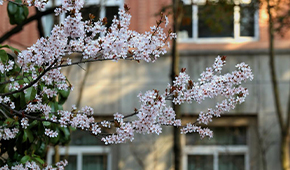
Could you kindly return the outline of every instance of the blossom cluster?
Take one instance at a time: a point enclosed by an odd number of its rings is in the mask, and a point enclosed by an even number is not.
[[[213,98],[218,96],[222,96],[226,98],[220,103],[216,103],[216,109],[210,108],[206,112],[200,112],[197,123],[206,125],[211,122],[213,117],[220,117],[221,113],[227,112],[235,108],[236,104],[240,104],[244,102],[248,92],[247,88],[242,87],[241,84],[244,81],[251,80],[253,79],[253,75],[249,66],[245,63],[241,63],[236,65],[237,69],[231,73],[228,73],[223,75],[219,74],[221,71],[224,64],[225,66],[225,56],[222,57],[218,56],[215,61],[212,67],[206,68],[206,71],[202,72],[198,82],[193,82],[190,78],[185,72],[181,72],[175,79],[173,86],[169,86],[167,90],[167,94],[173,93],[174,97],[173,102],[176,104],[180,104],[186,102],[191,103],[193,99],[193,101],[200,103],[207,98]],[[212,137],[212,133],[207,129],[203,129],[199,126],[192,124],[188,124],[180,130],[183,133],[194,132],[198,132],[201,137],[208,136]]]
[[[42,102],[41,98],[45,95],[49,98],[54,98],[57,94],[57,90],[68,90],[70,87],[67,82],[65,77],[61,72],[61,66],[67,61],[70,66],[71,60],[62,58],[68,53],[81,52],[84,60],[101,59],[107,59],[114,60],[125,59],[129,57],[136,60],[143,60],[149,62],[153,62],[162,54],[166,53],[165,46],[165,41],[169,38],[176,38],[176,34],[169,32],[166,34],[160,24],[164,21],[168,26],[168,18],[162,15],[160,20],[156,26],[152,26],[150,31],[143,34],[138,33],[129,29],[131,16],[126,9],[120,9],[118,19],[115,15],[111,26],[107,29],[104,25],[106,21],[102,19],[94,23],[93,19],[87,21],[82,21],[81,13],[79,12],[83,5],[83,1],[79,0],[76,1],[64,0],[62,6],[56,10],[59,12],[66,12],[68,15],[62,24],[54,27],[49,37],[41,38],[32,46],[18,55],[17,61],[21,66],[23,72],[32,74],[32,79],[43,83],[48,86],[43,88],[41,93],[35,96],[35,103],[29,102],[24,112],[27,114],[39,111],[42,112],[46,120],[58,123],[64,127],[70,126],[86,130],[90,130],[93,134],[97,135],[101,133],[101,128],[110,128],[112,122],[106,121],[95,123],[94,121],[92,108],[86,106],[77,111],[75,107],[72,111],[58,111],[56,115],[50,115],[51,109],[49,105]],[[113,143],[120,143],[134,139],[134,132],[139,133],[154,133],[159,134],[163,131],[161,125],[181,126],[181,120],[177,119],[174,111],[171,106],[166,106],[166,99],[172,97],[173,103],[178,104],[195,101],[200,103],[207,98],[213,98],[217,96],[224,96],[226,99],[216,105],[215,109],[209,108],[208,111],[200,113],[196,123],[208,124],[215,117],[219,117],[221,113],[234,108],[236,104],[242,103],[248,94],[247,88],[240,86],[241,82],[253,78],[250,67],[243,63],[237,65],[238,70],[224,75],[220,74],[222,67],[225,63],[225,57],[217,57],[212,67],[207,68],[200,76],[199,81],[193,82],[187,74],[183,70],[176,78],[172,85],[169,85],[165,92],[161,94],[156,90],[151,90],[138,96],[141,104],[140,108],[136,112],[137,119],[130,122],[124,122],[124,115],[117,113],[114,116],[114,121],[117,126],[116,133],[105,137],[101,140],[108,144]],[[202,137],[213,135],[210,131],[194,124],[189,124],[182,128],[182,133],[195,132],[199,132]],[[11,81],[11,89],[18,90],[29,85]],[[57,136],[58,134],[47,128],[45,134],[51,137]],[[27,119],[22,119],[21,126],[26,129],[28,125]],[[38,87],[36,82],[34,88]],[[8,101],[10,105],[14,102]],[[41,75],[45,70],[46,74]],[[52,67],[56,69],[49,69]]]
[[[0,63],[0,71],[2,74],[9,71],[13,69],[14,62],[12,60],[8,60],[8,63],[2,64],[4,63]]]
[[[168,19],[163,14],[156,26],[152,26],[150,31],[142,34],[129,29],[131,16],[126,8],[119,10],[118,19],[116,15],[110,28],[105,28],[106,20],[102,19],[95,21],[92,19],[88,21],[83,21],[80,11],[84,4],[83,0],[63,0],[62,6],[57,9],[58,12],[66,12],[67,16],[62,24],[54,26],[49,37],[42,37],[33,45],[26,50],[22,50],[17,57],[17,62],[21,67],[23,74],[30,74],[32,79],[22,82],[17,81],[16,78],[11,77],[9,86],[9,90],[13,92],[25,90],[32,85],[35,89],[41,83],[46,85],[39,97],[46,95],[50,98],[56,97],[58,90],[71,90],[74,88],[69,85],[67,79],[61,72],[61,67],[65,65],[71,65],[73,61],[69,58],[64,58],[66,54],[77,53],[83,54],[80,62],[84,62],[92,60],[111,60],[128,59],[143,60],[149,62],[153,62],[161,55],[166,53],[166,48],[165,43],[168,37],[176,36],[172,33],[166,33],[160,24],[164,22],[168,25]],[[15,63],[10,59],[7,63],[0,62],[0,72],[5,73],[9,72]],[[39,104],[34,105],[30,103],[25,112],[33,112],[37,110],[43,111],[38,108],[45,108],[49,106],[43,104]],[[27,1],[29,5],[41,6],[47,1]],[[46,117],[47,119],[47,112],[45,112]],[[13,102],[10,104],[13,106]]]
[[[4,127],[0,127],[0,140],[7,140],[15,138],[19,131],[19,129],[17,128],[12,128],[12,129]]]
[[[12,170],[28,170],[26,169],[40,170],[41,168],[36,163],[31,161],[31,162],[29,161],[24,164],[18,164],[11,167],[11,169]],[[65,160],[63,161],[58,162],[54,165],[56,165],[56,167],[51,167],[53,166],[49,165],[46,167],[41,169],[44,170],[64,170],[65,166],[69,163]],[[8,165],[4,165],[3,167],[0,167],[0,170],[10,170],[10,167],[9,169]]]
[[[162,125],[181,126],[181,120],[177,119],[174,111],[170,106],[166,106],[165,100],[170,97],[173,97],[173,102],[176,104],[180,104],[186,102],[190,103],[193,101],[200,103],[207,98],[213,98],[219,96],[226,97],[222,102],[217,104],[215,109],[210,108],[205,112],[200,112],[197,122],[195,123],[189,123],[181,128],[181,133],[186,134],[184,133],[198,132],[203,139],[205,136],[212,137],[213,135],[212,131],[208,128],[203,128],[199,125],[195,124],[207,124],[212,121],[212,117],[220,117],[221,114],[235,108],[236,104],[241,104],[245,99],[248,94],[248,90],[241,86],[242,81],[253,80],[253,75],[249,66],[244,63],[236,64],[237,70],[223,75],[221,73],[222,68],[225,63],[225,56],[222,57],[218,56],[215,61],[212,67],[207,68],[206,71],[202,72],[198,82],[193,82],[183,68],[181,72],[175,79],[173,85],[169,85],[165,92],[161,94],[156,90],[147,91],[144,95],[141,92],[138,96],[141,104],[141,106],[136,115],[138,120],[121,124],[121,127],[117,129],[116,134],[101,139],[107,144],[116,143],[120,143],[127,139],[133,140],[135,138],[131,133],[132,131],[138,133],[154,133],[158,134],[162,132]],[[118,122],[123,122],[122,117],[118,112],[118,116],[114,116]]]
[[[137,118],[130,121],[124,121],[128,116],[118,113],[114,114],[113,120],[105,120],[97,123],[93,117],[94,111],[91,107],[86,106],[79,109],[73,106],[71,111],[61,110],[52,111],[52,106],[42,100],[43,98],[56,99],[59,91],[64,90],[72,90],[72,86],[61,72],[61,68],[69,65],[93,61],[129,59],[134,60],[143,60],[147,62],[153,62],[161,55],[166,53],[166,43],[168,39],[176,38],[176,34],[169,31],[166,33],[160,24],[164,22],[168,26],[168,18],[162,14],[160,21],[147,32],[142,34],[128,29],[131,17],[126,7],[119,10],[118,17],[114,17],[112,24],[109,28],[105,27],[106,19],[94,21],[93,17],[87,21],[83,21],[80,10],[84,4],[84,0],[62,0],[62,6],[56,9],[57,14],[64,12],[68,15],[62,24],[54,26],[49,37],[41,38],[32,46],[20,53],[17,58],[17,62],[20,66],[22,75],[31,75],[27,81],[17,81],[17,77],[10,77],[8,81],[9,85],[9,95],[22,91],[27,94],[28,88],[34,88],[37,92],[21,111],[14,110],[16,106],[5,93],[0,93],[0,104],[10,107],[12,114],[22,115],[20,126],[24,129],[29,128],[29,120],[33,119],[34,113],[41,113],[34,119],[46,122],[56,123],[63,127],[70,126],[88,131],[95,135],[102,135],[102,141],[106,144],[122,143],[134,140],[134,133],[149,134],[161,134],[163,125],[181,127],[181,133],[198,132],[202,138],[206,136],[212,137],[213,133],[209,128],[203,128],[201,124],[207,125],[215,117],[220,117],[222,113],[227,112],[243,102],[248,94],[248,90],[240,85],[243,82],[254,79],[249,65],[242,63],[236,65],[237,70],[226,74],[221,74],[222,67],[226,64],[225,57],[217,57],[213,65],[202,72],[197,82],[193,82],[183,68],[172,84],[168,85],[166,90],[162,93],[157,90],[152,90],[138,94],[140,108],[135,110],[133,115]],[[165,101],[172,99],[174,104],[190,103],[194,101],[200,103],[207,98],[213,98],[221,95],[225,99],[216,104],[215,108],[210,108],[206,111],[200,112],[196,122],[185,125],[177,118],[174,109]],[[0,140],[8,140],[14,138],[19,131],[18,127],[12,128],[2,126],[0,130]],[[7,63],[0,63],[0,73],[8,73],[15,63],[10,59]],[[24,165],[16,165],[13,169],[23,169],[27,168],[40,169],[34,162],[28,162]],[[45,126],[45,135],[49,137],[57,137],[59,133]],[[30,5],[42,8],[46,1],[36,0],[26,2]],[[81,60],[75,63],[66,54],[78,53],[82,55]],[[102,129],[106,129],[115,127],[115,133],[108,135],[102,133]],[[61,169],[67,163],[63,162],[57,165]],[[38,90],[40,84],[45,86]],[[7,165],[0,169],[8,169]],[[46,169],[53,169],[49,165]]]
[[[41,83],[46,85],[39,94],[35,96],[34,102],[29,102],[24,110],[26,114],[37,112],[41,112],[44,116],[46,120],[50,120],[63,126],[71,126],[83,129],[90,129],[94,121],[93,117],[87,117],[94,112],[88,108],[84,108],[74,115],[68,111],[59,111],[57,115],[50,116],[51,108],[47,103],[42,103],[42,97],[55,98],[58,90],[68,90],[73,87],[68,85],[66,78],[61,72],[61,68],[63,64],[71,65],[71,58],[63,59],[64,55],[79,52],[83,55],[83,60],[92,60],[96,59],[107,60],[116,60],[130,58],[137,60],[143,60],[149,62],[153,62],[161,55],[166,53],[165,44],[168,37],[175,38],[176,34],[168,32],[167,35],[160,25],[163,21],[167,27],[168,23],[168,18],[163,14],[156,26],[152,26],[150,31],[142,34],[135,31],[129,30],[131,16],[127,8],[119,10],[118,17],[114,17],[112,24],[109,28],[104,27],[106,23],[105,19],[101,19],[96,22],[92,19],[88,21],[83,21],[80,11],[84,4],[84,0],[63,0],[61,7],[56,9],[57,14],[61,12],[67,13],[67,16],[62,24],[54,26],[49,37],[42,37],[33,45],[26,50],[22,51],[17,57],[17,62],[21,67],[23,74],[30,74],[32,79],[21,83],[11,76],[9,90],[13,91],[24,91],[32,85],[35,89]],[[0,63],[0,73],[9,72],[14,64],[11,59],[6,63]],[[27,4],[42,8],[46,1],[37,0],[35,1],[26,1]],[[145,123],[145,126],[155,132],[160,133],[159,125],[154,125],[151,127]],[[16,108],[8,96],[4,96],[4,103],[8,103],[12,109]],[[29,125],[25,117],[21,122],[22,128],[27,128]],[[54,137],[58,135],[47,129],[46,135]],[[104,121],[100,124],[104,127],[111,127],[108,122]],[[94,133],[99,132],[99,128],[95,127]],[[139,122],[134,122],[134,127],[143,121]],[[156,119],[155,115],[150,119]],[[159,120],[165,119],[160,116]],[[137,131],[142,131],[142,128]]]
[[[46,128],[45,131],[45,135],[46,135],[50,137],[57,137],[58,136],[58,132],[51,130]]]
[[[15,105],[13,101],[11,101],[10,97],[6,96],[3,98],[0,96],[0,105],[1,103],[9,105],[10,108],[13,109],[15,108]]]

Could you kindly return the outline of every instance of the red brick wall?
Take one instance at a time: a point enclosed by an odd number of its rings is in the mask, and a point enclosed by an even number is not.
[[[261,6],[261,10],[259,12],[259,23],[260,27],[259,32],[259,40],[254,42],[234,43],[227,43],[205,44],[183,43],[178,44],[180,49],[205,50],[230,50],[265,49],[268,47],[268,31],[267,26],[268,22],[268,18],[265,7],[267,7],[265,3]],[[131,8],[130,12],[132,15],[131,25],[130,29],[136,30],[140,32],[148,31],[158,18],[156,15],[162,7],[170,4],[172,0],[125,0],[125,3]],[[32,44],[37,40],[38,36],[36,26],[36,22],[33,22],[24,27],[23,31],[13,36],[7,41],[4,43],[12,44],[17,47],[22,49],[26,46],[30,46]],[[15,26],[10,26],[6,10],[6,5],[3,6],[0,6],[0,19],[2,23],[0,26],[0,36]],[[290,48],[290,30],[282,37],[276,36],[275,46],[276,48],[285,49]],[[34,8],[30,8],[30,15],[33,15],[34,11]]]
[[[1,44],[9,44],[20,49],[24,49],[24,48],[32,45],[39,37],[38,38],[38,33],[36,27],[36,21],[34,21],[24,26],[22,31],[14,35],[6,41]],[[15,27],[10,25],[8,15],[6,10],[7,6],[7,2],[6,4],[5,1],[3,6],[0,6],[0,22],[1,20],[0,29],[0,35],[1,37],[7,32],[11,29]],[[35,11],[35,9],[33,8],[29,8],[29,16],[34,15]]]

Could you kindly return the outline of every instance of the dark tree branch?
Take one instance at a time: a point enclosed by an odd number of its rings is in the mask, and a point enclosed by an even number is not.
[[[290,82],[289,85],[289,90],[288,99],[287,114],[286,113],[287,117],[286,132],[288,136],[290,133]]]
[[[282,136],[284,132],[285,131],[284,126],[282,110],[279,93],[278,80],[277,82],[276,69],[275,60],[274,55],[275,57],[274,50],[274,26],[272,13],[270,4],[270,0],[267,0],[267,10],[269,18],[269,26],[268,30],[269,38],[269,52],[270,62],[269,60],[270,68],[270,73],[272,84],[274,98],[274,102],[277,114],[279,126],[281,131]]]
[[[41,17],[38,17],[37,20],[37,27],[39,35],[39,37],[44,37],[45,35],[44,36],[43,26],[41,21]],[[41,13],[35,6],[36,15],[40,13]]]
[[[40,80],[42,76],[44,76],[47,72],[51,70],[53,65],[58,61],[56,59],[52,64],[41,73],[36,79],[31,82],[26,86],[22,88],[21,88],[18,90],[13,91],[5,93],[0,93],[0,96],[6,96],[21,92],[28,88],[32,86]]]
[[[87,78],[89,74],[90,66],[91,63],[88,63],[87,66],[86,71],[80,86],[79,91],[79,95],[76,105],[77,108],[81,107],[80,106],[81,101],[83,94],[83,92]]]
[[[36,13],[36,14],[28,18],[22,23],[18,25],[9,31],[5,33],[5,34],[1,36],[3,37],[0,37],[0,43],[1,43],[8,39],[13,35],[21,31],[25,25],[26,25],[35,20],[37,20],[46,15],[48,15],[54,13],[54,10],[58,7],[54,7],[54,8],[47,9],[46,11]]]

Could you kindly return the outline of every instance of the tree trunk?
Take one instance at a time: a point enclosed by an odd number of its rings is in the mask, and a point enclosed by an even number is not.
[[[283,119],[282,113],[282,109],[280,100],[278,82],[276,74],[275,62],[274,45],[274,23],[271,9],[274,7],[270,5],[270,0],[267,0],[267,11],[269,19],[268,23],[269,47],[270,76],[271,76],[272,85],[274,97],[274,101],[276,112],[276,114],[278,119],[278,123],[280,128],[281,140],[281,144],[280,149],[281,155],[280,159],[281,163],[281,168],[284,170],[290,170],[290,166],[289,143],[289,139],[290,135],[289,130],[289,122],[285,123]],[[287,121],[288,121],[289,117],[286,117]]]
[[[182,169],[181,154],[181,138],[180,129],[177,127],[173,127],[173,138],[174,138],[173,142],[174,162],[174,169],[176,170],[180,170]],[[171,73],[171,77],[172,83],[175,79],[175,76],[178,74],[179,70],[179,56],[177,47],[177,43],[176,39],[173,39],[172,50],[172,62]],[[178,30],[178,14],[179,0],[173,0],[173,32],[175,32],[175,34]],[[179,105],[174,105],[173,103],[173,109],[174,109],[176,114],[176,118],[179,119],[181,118],[180,107]]]
[[[282,166],[283,170],[290,170],[290,152],[289,154],[290,148],[289,144],[290,140],[290,136],[289,133],[285,133],[287,134],[283,134],[283,136],[281,138],[281,152]]]

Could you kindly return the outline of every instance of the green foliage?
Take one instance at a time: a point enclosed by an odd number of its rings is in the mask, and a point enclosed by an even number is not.
[[[45,119],[40,110],[35,113],[30,113],[29,116],[32,116],[38,119],[33,119],[29,118],[29,126],[25,129],[22,128],[21,121],[26,116],[23,114],[17,114],[3,105],[0,105],[0,126],[11,129],[18,128],[19,132],[14,139],[6,140],[1,139],[0,151],[1,155],[5,154],[8,156],[0,160],[0,167],[8,164],[9,167],[20,163],[25,163],[28,161],[35,161],[41,168],[45,163],[45,159],[48,145],[65,145],[69,143],[70,139],[70,128],[62,127],[58,124],[47,121],[42,121]],[[38,82],[36,87],[32,86],[26,89],[26,94],[22,91],[8,96],[15,104],[15,110],[19,112],[23,113],[29,103],[35,104],[36,100],[36,95],[40,96],[41,91],[46,85]],[[27,73],[23,73],[18,65],[16,63],[11,71],[6,72],[0,76],[0,93],[6,93],[14,90],[9,89],[10,82],[9,81],[12,77],[21,87],[26,83],[28,84],[32,82],[32,78]],[[49,98],[44,94],[42,98],[42,103],[50,104],[52,111],[50,117],[59,110],[62,110],[62,106],[69,96],[69,91],[59,90],[56,98]],[[4,48],[8,48],[13,52],[17,54],[19,50],[7,45],[0,45],[0,62],[4,64],[11,60],[15,62],[14,57],[5,51]],[[58,137],[51,138],[45,135],[45,128],[47,128],[58,132]],[[11,6],[9,8],[10,12],[14,12],[19,6]]]
[[[27,17],[29,12],[27,7],[25,5],[21,5],[22,1],[23,0],[16,0],[13,2],[8,2],[7,8],[10,24],[13,25],[17,24],[18,25],[22,23]]]

